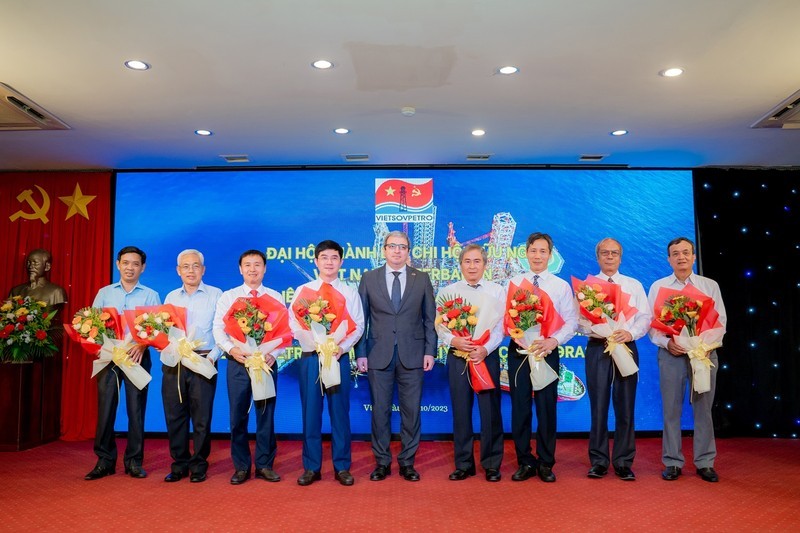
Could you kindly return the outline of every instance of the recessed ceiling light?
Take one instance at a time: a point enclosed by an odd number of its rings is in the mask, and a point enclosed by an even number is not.
[[[473,136],[475,136],[479,137],[485,135],[485,130],[481,129],[476,129],[471,132]]]
[[[615,130],[609,133],[613,136],[623,136],[628,134],[628,130],[622,129],[618,129],[620,130]]]
[[[314,68],[321,69],[328,69],[333,67],[333,63],[327,60],[321,59],[313,62],[312,65]]]
[[[676,77],[682,75],[684,72],[684,68],[674,67],[672,68],[665,69],[659,72],[659,75],[663,77]]]
[[[336,133],[342,135],[347,134],[351,131],[349,129],[345,128],[337,128],[333,131]]]
[[[210,136],[214,133],[212,131],[204,129],[199,129],[194,131],[195,134],[201,136]]]
[[[500,67],[497,71],[498,73],[506,75],[514,74],[518,72],[519,70],[517,67],[509,65],[510,66],[506,66]]]
[[[149,64],[139,60],[128,60],[123,64],[128,68],[134,70],[139,70],[141,71],[150,69],[151,67]]]

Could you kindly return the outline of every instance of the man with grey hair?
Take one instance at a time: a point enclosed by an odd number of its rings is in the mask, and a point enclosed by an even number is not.
[[[460,481],[476,474],[474,454],[474,434],[472,421],[474,398],[477,393],[480,418],[480,460],[487,482],[498,482],[501,478],[500,468],[503,456],[503,430],[501,406],[499,346],[504,338],[502,317],[504,312],[505,290],[499,285],[483,277],[487,262],[487,251],[478,244],[469,244],[463,248],[459,256],[459,263],[463,279],[440,290],[437,301],[457,295],[478,308],[476,317],[492,312],[492,305],[500,320],[491,328],[486,343],[479,344],[469,337],[455,336],[447,328],[437,327],[440,340],[448,347],[447,360],[448,378],[453,414],[453,428],[455,469],[449,476],[450,481]],[[470,373],[467,364],[484,365],[494,384],[493,388],[476,392],[469,380]]]
[[[601,478],[606,475],[609,465],[613,465],[615,474],[624,481],[634,481],[635,476],[631,468],[635,455],[634,410],[638,373],[623,377],[606,350],[608,341],[591,332],[589,321],[580,317],[579,322],[581,331],[589,336],[585,356],[586,374],[590,405],[591,421],[589,437],[589,456],[591,467],[587,474],[589,478]],[[600,270],[597,277],[610,283],[618,284],[622,292],[630,296],[630,305],[636,308],[636,315],[626,318],[626,324],[612,333],[611,341],[627,346],[638,366],[638,351],[635,342],[649,331],[652,315],[643,286],[638,280],[621,274],[619,270],[623,252],[622,245],[614,238],[603,238],[596,246],[596,256]],[[613,456],[609,454],[608,412],[610,403],[614,404],[615,424]]]
[[[189,475],[191,483],[203,482],[206,478],[210,448],[211,419],[217,379],[216,373],[211,379],[190,370],[180,364],[173,367],[163,365],[162,395],[171,456],[173,460],[170,473],[165,477],[165,482],[176,482]],[[165,303],[187,308],[186,322],[187,334],[194,330],[193,340],[199,340],[204,342],[195,352],[215,363],[221,353],[214,340],[212,327],[217,302],[222,293],[220,289],[204,284],[202,280],[205,270],[203,253],[194,249],[187,249],[178,254],[176,270],[183,284],[166,296]],[[190,419],[193,429],[194,453],[190,453],[189,441],[190,433],[189,423]]]
[[[372,449],[377,464],[370,476],[370,481],[380,481],[390,475],[392,458],[390,449],[392,400],[394,388],[397,383],[401,422],[401,451],[398,456],[399,472],[406,481],[418,481],[420,476],[413,466],[421,435],[420,410],[424,372],[433,369],[436,350],[436,334],[434,330],[435,302],[432,285],[427,274],[407,265],[410,244],[407,234],[393,230],[384,239],[385,265],[363,274],[359,288],[365,319],[364,334],[355,347],[358,369],[368,374],[372,407]]]

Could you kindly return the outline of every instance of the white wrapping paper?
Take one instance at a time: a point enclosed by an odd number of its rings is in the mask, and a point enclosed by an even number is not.
[[[245,364],[251,381],[251,387],[254,401],[258,401],[276,397],[275,387],[271,368],[267,365],[264,355],[269,353],[281,345],[282,339],[275,339],[265,342],[260,345],[256,345],[255,340],[250,337],[246,337],[246,344],[235,339],[231,339],[237,348],[238,346],[247,355]]]
[[[194,330],[187,336],[184,330],[175,327],[171,327],[168,334],[169,342],[168,346],[161,352],[161,362],[167,366],[174,367],[180,363],[186,368],[209,379],[217,374],[217,370],[212,362],[206,358],[199,355],[194,351],[204,345],[204,341],[196,340]]]
[[[687,351],[693,374],[693,390],[698,393],[703,393],[711,391],[711,383],[710,385],[711,373],[710,368],[714,366],[708,357],[709,353],[722,345],[721,341],[725,333],[725,328],[715,328],[702,332],[696,336],[690,336],[685,326],[679,336],[673,336],[674,342],[683,349]]]
[[[611,340],[612,332],[622,329],[628,330],[628,325],[626,320],[624,314],[619,314],[617,321],[608,317],[605,323],[591,325],[592,332],[606,339],[608,346],[606,350],[612,358],[620,373],[623,377],[631,375],[635,373],[639,370],[628,347],[623,343],[616,343]]]
[[[537,325],[526,330],[521,340],[523,345],[529,347],[518,352],[527,355],[530,368],[530,377],[533,390],[537,391],[544,388],[554,381],[558,379],[558,375],[554,369],[545,361],[544,354],[533,353],[530,348],[534,341],[543,339],[540,333],[541,326]]]
[[[93,363],[92,379],[96,375],[112,362],[118,367],[139,390],[142,390],[152,379],[151,375],[138,363],[134,363],[127,352],[135,345],[129,333],[125,338],[121,340],[108,338],[103,335],[103,344],[97,358]]]

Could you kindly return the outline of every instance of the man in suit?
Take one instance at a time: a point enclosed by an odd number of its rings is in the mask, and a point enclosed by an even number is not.
[[[387,235],[384,242],[385,265],[363,275],[359,288],[365,319],[365,333],[356,346],[357,365],[360,372],[367,372],[372,404],[372,448],[377,463],[369,479],[378,482],[391,473],[391,415],[393,391],[397,383],[401,420],[401,451],[398,455],[401,476],[408,481],[418,481],[420,476],[413,466],[420,439],[420,409],[424,372],[433,369],[437,338],[434,328],[435,301],[431,283],[427,274],[407,265],[410,244],[407,234],[395,230]]]

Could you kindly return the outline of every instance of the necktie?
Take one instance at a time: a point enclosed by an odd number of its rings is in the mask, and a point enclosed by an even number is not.
[[[258,296],[258,292],[256,289],[252,289],[251,291],[250,289],[250,294],[253,298],[257,298]]]
[[[535,274],[533,278],[533,284],[535,287],[539,287],[539,283],[538,281],[540,277],[538,274]]]
[[[480,287],[481,286],[479,282],[478,284],[468,284],[468,286],[474,289],[476,289]]]
[[[608,282],[614,284],[614,282],[612,278],[613,277],[608,277]]]
[[[392,285],[391,300],[394,308],[396,312],[399,311],[401,300],[401,287],[399,278],[400,272],[392,272],[394,279]]]

